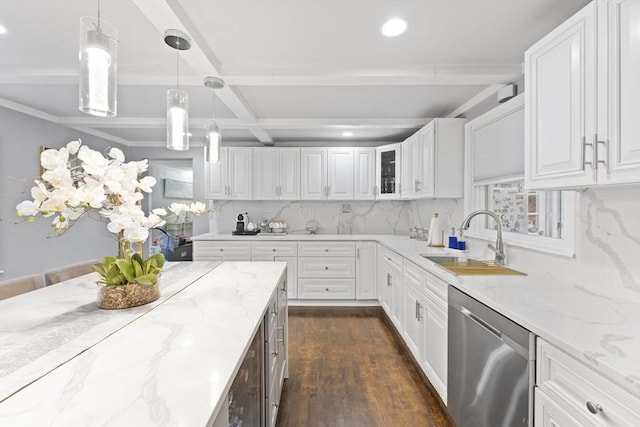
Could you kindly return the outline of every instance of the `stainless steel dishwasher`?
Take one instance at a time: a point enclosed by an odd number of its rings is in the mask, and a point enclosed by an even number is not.
[[[448,411],[458,427],[510,427],[533,426],[533,397],[535,352],[534,335],[519,325],[455,288],[449,285],[448,298],[448,404]]]

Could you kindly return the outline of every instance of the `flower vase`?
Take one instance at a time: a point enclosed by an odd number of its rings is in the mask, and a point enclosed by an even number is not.
[[[149,285],[134,284],[114,285],[101,285],[98,294],[98,307],[105,309],[123,309],[143,305],[157,300],[160,296],[160,291],[159,284]]]

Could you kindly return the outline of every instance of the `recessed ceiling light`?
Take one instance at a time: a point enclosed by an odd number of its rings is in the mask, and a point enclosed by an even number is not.
[[[394,37],[399,35],[405,32],[407,28],[407,23],[405,20],[398,18],[393,18],[386,21],[381,28],[381,33],[388,37]]]
[[[0,35],[6,34],[8,31],[6,27],[1,24],[0,25]]]
[[[353,136],[353,133],[349,131],[346,131],[342,133],[342,136],[346,137],[350,137]]]

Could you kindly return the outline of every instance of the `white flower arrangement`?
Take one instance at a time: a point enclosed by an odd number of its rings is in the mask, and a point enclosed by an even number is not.
[[[80,218],[92,212],[97,212],[99,216],[108,220],[107,229],[111,232],[121,236],[121,247],[128,241],[129,249],[124,251],[130,255],[134,252],[131,245],[135,243],[141,246],[148,237],[150,228],[162,227],[166,222],[162,217],[168,214],[164,208],[153,209],[149,214],[145,214],[140,205],[144,192],[150,193],[157,180],[150,176],[139,177],[148,170],[148,160],[125,162],[124,152],[117,148],[107,149],[106,156],[81,144],[79,140],[69,142],[66,146],[59,149],[47,149],[41,153],[40,162],[45,172],[35,181],[35,185],[31,189],[32,200],[24,200],[16,206],[16,214],[31,223],[39,217],[53,218],[51,225],[57,235],[64,233]],[[200,215],[208,212],[204,203],[196,202],[190,204],[174,203],[167,209],[177,216],[186,213]]]

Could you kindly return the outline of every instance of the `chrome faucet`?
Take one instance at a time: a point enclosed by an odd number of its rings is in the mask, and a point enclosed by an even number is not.
[[[463,231],[469,229],[470,220],[474,217],[480,214],[484,214],[489,216],[493,218],[496,222],[497,226],[497,236],[495,246],[489,242],[488,246],[495,254],[495,263],[499,265],[504,265],[504,258],[505,258],[503,241],[502,236],[502,226],[499,217],[493,212],[486,210],[477,210],[468,215],[463,221],[459,231],[461,236]]]

